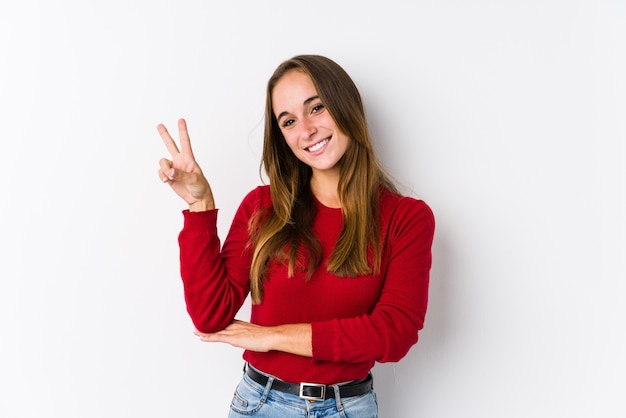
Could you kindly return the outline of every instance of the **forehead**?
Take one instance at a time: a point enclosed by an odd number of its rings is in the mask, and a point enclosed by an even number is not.
[[[319,95],[311,78],[305,73],[299,70],[293,69],[282,76],[275,85],[272,91],[272,106],[275,112],[278,113],[285,111],[295,110],[294,107],[301,107],[307,99]]]

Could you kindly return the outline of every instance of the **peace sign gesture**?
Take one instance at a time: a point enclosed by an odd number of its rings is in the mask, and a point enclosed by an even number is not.
[[[190,211],[201,211],[214,209],[215,205],[211,189],[208,183],[195,159],[192,151],[186,123],[184,119],[179,119],[178,124],[180,143],[180,150],[166,128],[163,124],[158,124],[157,129],[171,156],[171,161],[163,157],[159,162],[159,176],[164,183],[168,183],[172,188],[189,206]]]

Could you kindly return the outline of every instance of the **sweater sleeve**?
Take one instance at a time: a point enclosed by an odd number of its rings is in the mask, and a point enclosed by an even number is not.
[[[249,286],[250,253],[247,248],[248,236],[248,220],[254,210],[256,194],[254,190],[244,200],[237,211],[223,247],[221,249],[217,229],[217,209],[204,212],[194,212],[184,211],[184,226],[179,235],[180,257],[180,267],[187,310],[197,330],[207,333],[215,332],[223,329],[232,322],[248,294]]]
[[[352,362],[372,361],[385,362],[399,361],[418,340],[418,331],[423,328],[428,299],[429,274],[431,265],[431,250],[435,224],[432,212],[425,202],[407,198],[400,200],[383,230],[387,229],[386,236],[388,251],[384,282],[379,300],[370,314],[351,318],[340,318],[312,324],[313,361]]]

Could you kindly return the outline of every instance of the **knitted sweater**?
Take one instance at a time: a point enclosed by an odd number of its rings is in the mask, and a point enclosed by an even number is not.
[[[289,323],[310,323],[312,327],[312,358],[277,351],[263,352],[244,351],[244,359],[258,369],[289,382],[310,382],[330,384],[364,378],[376,362],[399,361],[418,340],[418,332],[423,326],[427,307],[431,249],[435,226],[432,212],[424,201],[398,195],[385,190],[380,197],[380,217],[383,246],[380,274],[340,278],[326,270],[326,263],[339,236],[343,222],[341,210],[327,207],[316,201],[317,213],[312,229],[321,244],[324,259],[309,281],[305,280],[306,272],[298,272],[289,279],[286,265],[270,262],[264,284],[264,297],[261,303],[252,305],[250,323],[267,326]],[[184,211],[184,226],[179,236],[181,269],[187,309],[196,328],[202,332],[215,332],[224,328],[233,320],[249,293],[249,274],[251,262],[251,250],[248,246],[248,220],[260,208],[271,207],[270,186],[259,186],[246,196],[235,215],[229,232],[222,247],[217,232],[217,210],[202,212]]]

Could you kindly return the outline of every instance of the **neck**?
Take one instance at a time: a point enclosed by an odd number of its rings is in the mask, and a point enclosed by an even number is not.
[[[327,207],[336,208],[341,208],[341,204],[338,192],[339,172],[327,173],[314,172],[311,181],[311,191],[320,202]]]

